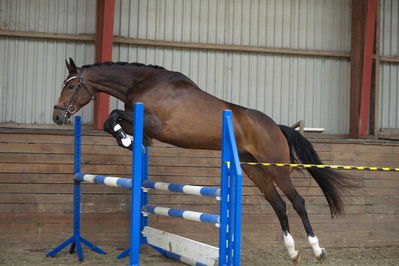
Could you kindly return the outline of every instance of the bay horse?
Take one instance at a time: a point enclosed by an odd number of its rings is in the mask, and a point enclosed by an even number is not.
[[[71,57],[66,64],[69,74],[64,81],[62,91],[53,111],[53,121],[60,125],[65,123],[70,117],[93,99],[99,91],[115,97],[125,103],[125,110],[113,110],[104,125],[105,130],[114,136],[120,146],[127,148],[131,147],[131,141],[126,136],[126,132],[132,134],[132,114],[134,102],[144,102],[144,134],[148,137],[183,148],[217,150],[221,149],[222,112],[227,109],[232,110],[235,135],[241,161],[290,163],[299,162],[310,164],[322,164],[310,142],[295,130],[289,127],[277,124],[264,113],[227,102],[217,98],[203,91],[191,80],[181,73],[167,70],[163,67],[136,63],[108,62],[77,67]],[[291,260],[295,263],[299,262],[300,256],[290,232],[285,203],[277,191],[275,185],[285,194],[302,220],[310,244],[317,259],[321,261],[327,256],[325,249],[321,248],[309,220],[304,201],[295,188],[290,178],[291,168],[243,164],[242,168],[259,189],[266,200],[270,203],[278,218],[282,229],[284,242]],[[349,178],[330,169],[307,168],[320,187],[327,200],[332,217],[344,213],[343,193],[351,184]]]

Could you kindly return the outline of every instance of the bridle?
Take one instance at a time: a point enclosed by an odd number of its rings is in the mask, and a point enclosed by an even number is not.
[[[75,79],[78,79],[78,81],[74,87],[73,89],[75,90],[68,104],[63,106],[61,105],[54,105],[53,109],[57,109],[65,111],[65,112],[64,116],[67,118],[75,113],[76,113],[77,109],[76,105],[74,105],[74,101],[75,101],[79,93],[81,87],[82,87],[88,91],[91,95],[91,99],[95,101],[95,92],[90,88],[86,85],[83,79],[83,69],[81,69],[79,75],[72,76],[68,78],[63,81],[63,88],[71,81]]]

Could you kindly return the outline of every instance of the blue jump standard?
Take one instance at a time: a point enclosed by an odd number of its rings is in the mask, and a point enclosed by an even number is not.
[[[73,232],[73,236],[67,240],[46,255],[51,257],[56,255],[59,252],[66,247],[71,244],[70,253],[74,253],[76,247],[78,259],[82,261],[84,257],[83,255],[81,243],[83,243],[94,251],[100,254],[106,254],[105,252],[91,243],[80,235],[80,182],[76,181],[74,183],[74,209]],[[80,160],[81,144],[81,118],[76,116],[75,121],[75,127],[74,132],[75,136],[74,147],[74,173],[76,174],[80,172],[80,168],[81,164]]]
[[[106,253],[80,236],[80,182],[87,182],[131,189],[130,236],[130,247],[119,255],[118,259],[130,254],[129,266],[139,265],[140,246],[145,243],[152,247],[163,255],[190,265],[203,266],[205,261],[204,257],[213,252],[211,259],[212,265],[218,260],[219,266],[232,265],[240,265],[240,239],[241,217],[241,190],[242,176],[234,134],[231,111],[224,111],[223,116],[222,158],[221,169],[221,188],[210,188],[198,186],[182,185],[148,181],[148,147],[142,148],[144,104],[134,104],[134,135],[132,162],[132,178],[113,177],[85,174],[80,173],[81,139],[81,122],[80,117],[75,117],[74,188],[74,213],[73,236],[46,255],[53,256],[71,243],[71,254],[76,248],[79,260],[83,260],[81,242],[100,254]],[[206,253],[198,253],[198,249],[193,249],[189,252],[181,251],[181,255],[171,252],[171,242],[165,240],[165,234],[174,235],[155,229],[150,230],[146,213],[170,216],[195,221],[213,224],[219,227],[219,248],[209,246],[210,250],[206,249]],[[148,193],[146,189],[154,189],[215,198],[220,201],[220,215],[211,214],[153,206],[148,206]],[[182,237],[179,238],[185,243],[192,243],[193,240],[187,239],[192,242],[184,242]],[[161,247],[161,241],[168,244]],[[202,249],[205,244],[198,242]],[[189,246],[183,246],[185,250]]]

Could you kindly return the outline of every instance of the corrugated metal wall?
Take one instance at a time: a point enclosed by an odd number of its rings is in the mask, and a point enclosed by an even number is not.
[[[350,63],[345,59],[252,53],[145,47],[119,44],[114,46],[114,61],[134,61],[165,66],[169,69],[183,72],[205,90],[220,98],[263,111],[280,123],[290,124],[303,119],[308,127],[325,127],[327,133],[348,133],[349,115],[349,81]],[[241,45],[264,47],[343,51],[350,51],[350,23],[351,11],[350,0],[192,0],[116,0],[115,34],[133,38],[214,44]],[[51,109],[59,94],[61,83],[66,75],[63,59],[71,57],[80,65],[94,62],[94,43],[85,42],[0,38],[0,74],[0,122],[51,124]],[[82,33],[95,34],[95,24],[96,0],[0,0],[0,30],[11,30],[77,34]],[[380,78],[380,114],[382,127],[399,127],[398,99],[399,65],[383,63]],[[381,10],[381,51],[383,55],[398,56],[398,0],[380,0]],[[83,110],[84,121],[91,121],[92,109],[91,104]],[[123,107],[114,98],[111,102],[111,109]]]
[[[93,63],[95,54],[93,43],[66,41],[21,39],[13,38],[0,38],[0,123],[23,123],[52,124],[52,107],[55,103],[61,90],[63,80],[67,74],[64,59],[71,57],[75,59],[77,64]],[[72,34],[87,33],[95,34],[95,28],[96,0],[83,1],[73,0],[66,1],[60,0],[56,1],[50,0],[0,0],[0,29],[5,30],[43,32]],[[80,113],[85,121],[92,121],[92,105],[90,104]]]
[[[380,101],[379,105],[380,109],[380,128],[399,128],[399,64],[387,63],[381,63],[380,86]],[[380,21],[381,37],[380,52],[382,56],[399,56],[399,0],[380,0]]]
[[[134,61],[162,65],[171,70],[183,72],[203,89],[220,98],[263,111],[280,123],[291,124],[303,119],[308,127],[324,127],[328,133],[348,133],[349,87],[349,61],[342,59],[321,58],[215,51],[202,51],[186,49],[151,48],[122,45],[117,45],[114,50],[114,61]],[[116,13],[115,34],[133,38],[214,44],[246,45],[251,46],[324,50],[350,51],[350,0],[328,1],[273,1],[230,1],[187,1],[179,0],[157,1],[127,1],[121,0],[116,3]],[[112,101],[111,108],[123,108],[122,104]]]

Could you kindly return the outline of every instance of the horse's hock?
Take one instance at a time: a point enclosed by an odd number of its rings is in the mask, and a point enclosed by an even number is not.
[[[73,137],[70,131],[64,131],[56,134],[50,130],[2,129],[0,133],[0,149],[1,205],[0,222],[2,231],[0,245],[44,248],[48,248],[70,236],[71,231],[72,203],[72,189],[71,182],[73,158]],[[362,187],[352,191],[352,196],[345,202],[346,214],[331,221],[327,204],[319,188],[307,175],[295,171],[293,181],[307,202],[309,214],[322,245],[326,247],[381,246],[398,244],[399,234],[398,222],[399,204],[398,194],[399,188],[399,180],[396,172],[353,171],[349,173],[359,179]],[[115,188],[91,185],[86,185],[83,190],[82,215],[83,235],[99,245],[109,245],[123,248],[128,245],[129,197],[127,191]],[[150,178],[158,177],[164,182],[211,186],[219,183],[220,152],[214,151],[190,150],[178,148],[155,141],[150,156]],[[242,242],[243,248],[275,246],[284,250],[280,226],[270,206],[262,197],[255,186],[248,179],[244,177],[243,196],[243,209]],[[330,164],[395,166],[399,165],[399,145],[393,142],[353,142],[349,140],[312,140],[324,163]],[[102,133],[86,132],[83,136],[83,146],[82,171],[100,175],[130,176],[131,153],[116,146],[114,139]],[[218,245],[217,228],[210,229],[208,225],[178,220],[168,217],[149,216],[150,222],[154,227],[213,245]],[[212,212],[217,212],[218,204],[204,198],[200,203],[195,196],[174,194],[162,191],[151,191],[150,204],[174,208]],[[287,203],[292,233],[299,247],[308,247],[299,218],[293,211],[291,205]]]

